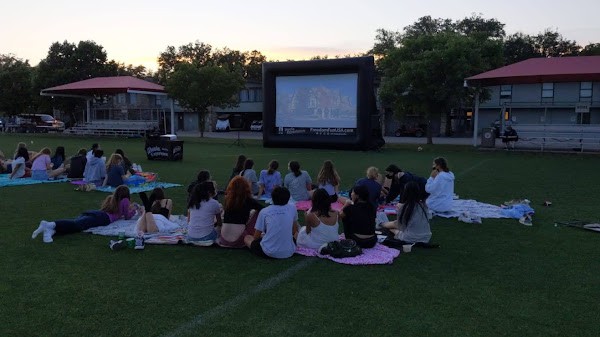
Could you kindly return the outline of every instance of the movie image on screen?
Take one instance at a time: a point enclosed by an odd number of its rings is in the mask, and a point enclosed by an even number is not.
[[[320,75],[306,76],[276,76],[276,115],[275,122],[277,128],[297,127],[304,128],[357,128],[357,95],[358,73],[345,74]]]

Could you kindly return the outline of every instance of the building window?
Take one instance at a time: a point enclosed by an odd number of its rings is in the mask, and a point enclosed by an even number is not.
[[[162,106],[162,100],[161,96],[155,96],[155,106],[159,106],[158,107]]]
[[[512,85],[501,85],[500,92],[500,98],[503,99],[510,99],[512,95]]]
[[[553,98],[554,94],[554,84],[552,83],[543,83],[542,86],[542,98]]]
[[[247,89],[244,89],[240,91],[240,102],[247,102],[249,98],[249,94]]]
[[[137,103],[137,94],[133,93],[131,93],[129,94],[130,98],[130,104],[132,105],[136,105]]]
[[[256,101],[258,102],[262,102],[263,100],[262,90],[261,88],[257,88],[256,91]]]
[[[255,89],[249,89],[248,92],[248,101],[250,102],[254,102],[256,101],[255,97],[257,96],[255,96],[256,92]]]
[[[593,87],[592,86],[592,82],[581,82],[580,89],[580,98],[588,98],[592,97],[592,91]]]
[[[117,95],[117,104],[125,104],[126,102],[126,95],[122,93],[118,94]]]

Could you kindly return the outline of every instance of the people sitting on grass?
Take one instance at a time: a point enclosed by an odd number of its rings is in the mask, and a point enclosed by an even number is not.
[[[277,160],[272,160],[269,164],[267,170],[261,170],[258,183],[259,189],[258,195],[259,197],[263,195],[268,198],[270,198],[273,189],[278,186],[282,186],[282,180],[280,172],[278,170],[279,164]]]
[[[312,198],[312,207],[305,214],[305,225],[299,231],[297,237],[297,245],[300,247],[316,249],[329,242],[339,240],[339,235],[338,212],[331,209],[331,197],[325,189],[319,188],[314,191]]]
[[[65,170],[63,166],[54,168],[50,157],[51,152],[49,148],[43,148],[37,155],[32,158],[32,162],[31,175],[32,179],[37,180],[47,180],[51,178],[54,178],[62,174]]]
[[[58,146],[55,151],[53,156],[51,157],[52,167],[55,169],[60,168],[58,167],[64,166],[66,158],[65,153],[65,148],[62,146]]]
[[[366,186],[369,192],[369,202],[373,205],[376,210],[378,206],[381,194],[382,186],[380,182],[378,182],[379,176],[379,170],[375,167],[372,166],[367,169],[366,174],[366,178],[362,178],[357,181],[354,185],[362,186]]]
[[[78,151],[77,155],[70,158],[67,177],[75,179],[82,178],[84,177],[84,171],[86,166],[87,160],[86,155],[87,151],[83,148]]]
[[[48,243],[52,243],[54,234],[67,234],[80,232],[93,227],[106,226],[115,221],[123,218],[128,219],[134,216],[140,205],[130,202],[130,192],[127,186],[121,185],[114,191],[112,195],[106,197],[102,203],[100,210],[91,210],[83,212],[76,218],[72,219],[63,219],[50,222],[42,220],[37,228],[32,234],[32,239],[35,239],[38,235],[43,233],[43,242]]]
[[[158,201],[158,203],[160,210],[158,213],[163,215],[168,220],[172,212],[173,206],[173,200],[165,197],[165,193],[163,187],[155,187],[148,198],[145,192],[140,192],[139,195],[141,200],[144,207],[145,212],[150,212],[157,213],[156,208],[154,204]],[[154,206],[155,211],[151,211]]]
[[[136,224],[136,232],[139,234],[147,233],[168,232],[178,229],[180,225],[170,220],[166,211],[166,208],[161,205],[161,200],[156,200],[152,205],[148,211],[146,211],[141,215]],[[170,200],[169,198],[164,200]]]
[[[133,175],[136,173],[134,169],[133,171],[133,164],[128,157],[126,157],[123,150],[121,149],[117,149],[116,148],[115,153],[121,155],[122,159],[123,159],[122,164],[126,173],[130,173],[128,174]]]
[[[284,187],[276,187],[272,193],[273,204],[261,210],[259,214],[256,222],[254,235],[247,235],[244,239],[246,245],[252,253],[261,257],[282,259],[291,257],[295,253],[296,246],[294,242],[294,238],[297,234],[298,228],[298,218],[297,211],[294,205],[288,203],[290,198],[290,191]]]
[[[93,158],[96,150],[100,149],[100,147],[98,143],[93,143],[90,149],[86,154],[86,159],[89,161]]]
[[[344,207],[340,213],[340,217],[343,223],[345,238],[354,240],[361,248],[373,248],[377,242],[377,237],[375,233],[375,229],[376,209],[369,200],[369,191],[366,185],[355,185],[350,193],[351,200],[347,200]]]
[[[234,177],[239,175],[240,173],[244,168],[244,164],[247,158],[245,155],[241,154],[237,157],[236,163],[232,170],[231,176],[230,176],[229,180],[230,182],[233,178]]]
[[[113,153],[110,158],[106,166],[106,176],[103,183],[103,186],[117,187],[117,186],[125,184],[130,176],[129,172],[126,172],[123,163],[123,158],[118,153]]]
[[[244,169],[240,172],[240,176],[241,176],[246,179],[246,181],[250,184],[251,188],[251,191],[253,195],[257,195],[259,190],[258,183],[258,178],[256,172],[253,168],[255,162],[251,159],[249,158],[245,161],[244,165]]]
[[[217,231],[215,227],[221,227],[222,223],[221,212],[222,214],[222,206],[217,200],[213,199],[216,194],[215,188],[213,183],[209,181],[205,181],[195,186],[188,204],[188,224],[187,241],[194,244],[211,246],[218,237]]]
[[[207,171],[209,170],[200,170],[196,176],[196,180],[195,180],[188,184],[187,190],[188,196],[188,201],[191,197],[194,191],[194,187],[196,187],[196,185],[200,184],[206,181],[210,181],[210,172]]]
[[[428,179],[424,190],[431,195],[426,200],[426,204],[431,211],[436,212],[447,212],[452,210],[452,207],[454,195],[454,185],[455,177],[448,167],[446,159],[442,157],[434,158],[431,175]]]
[[[104,154],[103,150],[99,149],[96,149],[91,159],[87,159],[86,165],[83,173],[84,182],[88,183],[92,183],[98,186],[102,185],[106,176],[106,169],[104,161],[102,157]]]
[[[397,218],[395,221],[384,223],[383,227],[390,229],[394,235],[394,238],[409,243],[428,243],[432,235],[428,218],[428,213],[425,205],[421,198],[421,191],[418,183],[411,181],[405,185],[397,210]]]
[[[245,235],[254,235],[254,227],[259,211],[263,208],[262,204],[253,198],[249,185],[243,177],[237,176],[230,181],[225,194],[223,223],[220,230],[217,244],[222,247],[235,248],[241,248],[245,247],[244,241]]]
[[[9,178],[12,179],[31,177],[31,169],[26,167],[26,164],[29,160],[29,154],[26,147],[19,147],[17,150],[17,154],[15,155],[15,159],[12,161],[11,166],[12,171],[11,172]]]
[[[343,203],[348,199],[338,196],[339,191],[339,187],[341,183],[341,179],[338,173],[335,169],[332,161],[326,160],[323,164],[317,176],[317,183],[318,188],[325,189],[330,197],[331,203],[335,203],[340,199],[339,201]]]
[[[311,187],[312,181],[310,175],[305,171],[300,169],[300,164],[296,161],[290,161],[288,165],[290,172],[285,176],[283,184],[289,191],[291,198],[295,201],[303,201],[310,199],[309,191],[313,188]]]
[[[404,171],[397,166],[391,163],[386,169],[386,183],[384,183],[384,186],[388,185],[390,189],[383,188],[382,192],[386,195],[385,200],[385,204],[389,203],[393,201],[399,196],[401,197],[401,194],[404,189],[404,187],[408,182],[413,181],[417,182],[421,189],[421,199],[424,200],[426,199],[428,195],[425,191],[425,187],[427,180],[424,178],[407,171]]]

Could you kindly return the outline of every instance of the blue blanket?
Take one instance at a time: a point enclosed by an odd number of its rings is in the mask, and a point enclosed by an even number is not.
[[[129,186],[130,193],[135,193],[151,191],[157,187],[161,187],[164,189],[174,187],[179,187],[183,185],[179,184],[169,183],[163,182],[152,182],[144,184],[137,186]],[[108,186],[101,187],[97,187],[96,190],[97,191],[109,193],[113,193],[116,188]]]
[[[27,185],[47,183],[51,183],[66,182],[68,181],[68,179],[44,180],[35,180],[31,178],[23,178],[9,179],[9,174],[0,174],[0,187],[14,186]]]

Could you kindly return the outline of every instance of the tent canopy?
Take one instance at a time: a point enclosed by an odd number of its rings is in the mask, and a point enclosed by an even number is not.
[[[117,76],[113,77],[98,77],[62,85],[41,90],[41,95],[48,96],[90,96],[102,94],[110,94],[108,95],[123,93],[142,93],[158,95],[165,95],[166,92],[163,86],[147,81],[130,76]]]
[[[543,83],[566,82],[587,82],[600,81],[600,56],[579,56],[573,57],[533,58],[489,71],[467,78],[466,81],[469,86],[487,86],[509,84],[524,84]]]

